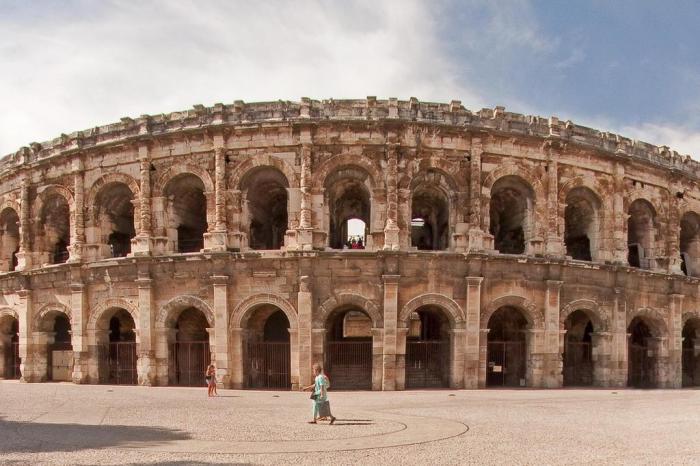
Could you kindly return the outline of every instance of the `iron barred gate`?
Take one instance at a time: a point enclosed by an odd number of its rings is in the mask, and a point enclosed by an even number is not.
[[[526,351],[525,342],[517,341],[489,341],[487,344],[487,385],[492,386],[502,386],[517,387],[525,385],[526,373],[526,365],[525,361]]]
[[[408,341],[406,349],[406,388],[441,388],[448,387],[449,383],[449,348],[446,342],[442,341],[429,341]]]
[[[106,384],[133,385],[137,384],[137,355],[135,342],[112,342],[98,347],[99,376],[100,383]]]
[[[210,364],[211,358],[210,346],[208,341],[191,341],[189,342],[177,342],[169,345],[169,384],[183,386],[201,386],[205,385],[205,374],[207,366]]]
[[[72,381],[72,376],[74,357],[71,343],[53,343],[48,345],[47,346],[47,375],[49,380],[54,381]]]
[[[291,389],[290,346],[288,342],[252,342],[247,344],[246,351],[245,365],[246,383],[246,388],[271,389],[282,389],[287,390]]]
[[[564,385],[575,386],[585,386],[592,385],[593,381],[593,373],[592,346],[590,342],[573,341],[569,341],[565,343],[564,362]]]
[[[372,341],[331,341],[326,344],[325,361],[325,370],[329,377],[332,389],[345,390],[371,390],[372,386]]]
[[[19,379],[21,375],[20,368],[21,360],[19,356],[19,342],[13,342],[5,347],[4,356],[4,372],[3,377],[7,379]]]
[[[695,355],[695,348],[683,348],[682,353],[682,382],[683,386],[691,387],[692,386],[700,386],[700,355]]]
[[[647,355],[648,348],[644,346],[635,344],[629,344],[628,349],[628,386],[640,388],[646,388],[653,386],[653,360]]]

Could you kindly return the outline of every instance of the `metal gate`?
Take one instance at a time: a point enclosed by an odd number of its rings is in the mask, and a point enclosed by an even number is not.
[[[208,341],[192,341],[190,342],[177,342],[169,345],[169,384],[183,386],[201,386],[205,385],[205,374],[207,366],[210,364],[211,358],[210,346]]]
[[[247,344],[245,362],[246,388],[271,389],[282,389],[287,390],[291,389],[290,364],[290,343],[286,342],[252,342]]]
[[[49,380],[54,381],[71,381],[74,361],[74,355],[72,349],[72,345],[69,343],[55,343],[47,345],[47,375]]]
[[[98,351],[99,369],[99,377],[100,383],[106,384],[129,385],[133,385],[137,384],[137,355],[135,342],[110,342],[99,347]]]
[[[449,347],[446,341],[430,341],[426,340],[424,341],[407,341],[406,352],[406,378],[405,380],[406,388],[444,388],[449,386]]]
[[[653,386],[653,359],[648,354],[648,348],[642,345],[633,344],[629,344],[628,349],[628,386],[640,388],[647,388]]]
[[[4,372],[3,377],[6,379],[19,379],[21,375],[20,370],[20,365],[21,361],[19,355],[19,342],[12,342],[5,347],[4,356]]]
[[[520,387],[525,386],[526,374],[526,347],[525,342],[519,341],[489,341],[487,344],[487,377],[486,382],[488,386],[497,386]]]
[[[332,389],[347,390],[371,390],[372,386],[372,341],[331,341],[326,344],[325,361],[325,368],[330,380]]]
[[[590,342],[576,341],[567,341],[565,344],[564,357],[564,366],[563,377],[564,385],[569,386],[588,386],[593,384],[593,373],[592,346]]]
[[[683,348],[682,353],[682,385],[687,387],[696,386],[700,386],[700,355],[695,355],[695,348]]]

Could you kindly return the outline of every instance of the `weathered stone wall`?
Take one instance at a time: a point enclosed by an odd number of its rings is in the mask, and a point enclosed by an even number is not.
[[[560,121],[507,113],[500,107],[472,113],[456,102],[444,104],[369,99],[362,101],[311,101],[224,105],[161,116],[142,117],[32,145],[0,161],[0,219],[8,208],[19,218],[19,233],[3,224],[0,314],[18,321],[23,380],[47,380],[52,321],[59,312],[71,319],[74,382],[95,384],[103,379],[100,349],[108,340],[110,318],[121,308],[135,321],[139,384],[168,384],[172,379],[171,346],[177,339],[177,320],[183,311],[193,308],[203,315],[212,357],[224,386],[245,387],[245,346],[254,326],[259,335],[264,322],[255,310],[279,308],[290,321],[291,385],[310,383],[312,362],[325,360],[330,318],[348,309],[365,311],[372,323],[372,389],[405,389],[408,370],[408,319],[426,305],[439,309],[450,323],[446,383],[452,387],[486,387],[495,370],[489,347],[490,318],[502,309],[514,307],[524,319],[526,386],[561,387],[569,316],[580,310],[590,319],[594,386],[625,386],[628,381],[630,330],[639,320],[650,329],[647,348],[655,387],[681,386],[683,327],[700,319],[697,293],[700,273],[700,234],[681,220],[700,211],[699,165],[669,150]],[[286,190],[286,222],[279,250],[254,250],[253,196]],[[361,218],[367,222],[364,251],[337,248],[338,225],[348,218]],[[109,243],[125,212],[132,212],[133,235],[127,257],[116,257],[119,243]],[[418,250],[426,245],[412,244],[412,220],[424,218],[441,250]],[[576,258],[567,217],[582,223],[590,259]],[[51,209],[53,199],[66,201],[70,213],[59,219]],[[639,246],[639,267],[628,264],[628,242]],[[69,231],[66,254],[62,257],[56,231]],[[199,195],[206,209],[199,218],[195,208]],[[115,186],[127,198],[108,195]],[[589,205],[586,215],[571,209]],[[512,255],[498,252],[522,247]]]

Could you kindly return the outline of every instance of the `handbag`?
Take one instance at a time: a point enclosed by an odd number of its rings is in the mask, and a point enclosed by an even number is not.
[[[309,397],[310,399],[315,401],[317,399],[318,395],[316,393],[312,392]]]
[[[318,413],[320,417],[332,417],[329,400],[328,402],[327,400],[320,403],[318,409],[319,413]]]

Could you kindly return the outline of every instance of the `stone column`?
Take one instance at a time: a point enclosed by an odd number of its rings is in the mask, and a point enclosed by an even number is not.
[[[311,342],[312,348],[312,359],[313,363],[318,363],[325,364],[324,358],[325,354],[325,348],[326,328],[312,328],[311,330],[312,338]]]
[[[551,148],[549,151],[549,159],[547,163],[547,222],[546,247],[546,254],[559,257],[563,257],[565,252],[564,250],[563,239],[559,235],[559,217],[558,194],[558,164],[556,158],[560,155],[558,149]]]
[[[472,148],[471,153],[469,181],[469,228],[468,249],[470,252],[475,251],[480,251],[484,249],[483,238],[484,232],[488,230],[488,224],[482,229],[482,224],[481,205],[482,201],[481,190],[481,157],[483,152],[482,139],[473,137],[471,141]]]
[[[607,387],[613,385],[611,381],[611,371],[610,367],[612,363],[611,355],[612,335],[610,332],[595,332],[591,334],[592,351],[593,373],[593,385],[597,387]]]
[[[548,388],[547,380],[548,370],[548,353],[544,353],[546,330],[531,328],[525,331],[526,337],[526,351],[527,355],[526,362],[526,387]]]
[[[455,328],[450,330],[450,341],[451,345],[450,352],[451,357],[450,360],[450,371],[449,384],[450,388],[459,389],[464,388],[465,364],[466,330],[463,328]]]
[[[230,333],[231,351],[230,380],[231,389],[244,389],[243,359],[244,359],[243,339],[244,333],[243,328],[237,327],[231,329]]]
[[[397,343],[398,313],[398,292],[400,275],[383,275],[384,294],[383,305],[384,326],[383,337],[382,378],[382,390],[396,390],[396,363],[398,350]],[[401,352],[405,354],[405,350]]]
[[[30,290],[26,289],[22,289],[18,291],[19,301],[19,305],[17,309],[18,315],[18,331],[19,350],[21,378],[20,382],[33,382],[38,381],[36,378],[36,371],[34,354],[34,349],[32,345],[33,338],[31,325],[32,321],[32,294]]]
[[[226,206],[226,164],[225,147],[215,147],[215,165],[214,220],[214,227],[204,234],[204,249],[208,251],[227,251],[227,240],[228,233],[227,229]]]
[[[667,335],[668,341],[668,361],[666,369],[667,373],[666,388],[682,388],[682,339],[683,321],[682,319],[684,295],[674,293],[669,296],[670,306],[670,317],[668,321],[669,335]]]
[[[396,345],[397,349],[395,371],[396,376],[395,389],[398,390],[405,390],[406,372],[406,351],[407,337],[409,329],[407,328],[398,328],[396,335]]]
[[[299,226],[297,232],[296,247],[301,250],[311,250],[313,241],[312,206],[311,190],[312,188],[312,145],[309,143],[303,143],[301,149],[301,165],[300,188],[301,194],[300,205],[301,203]]]
[[[672,274],[682,274],[681,265],[682,264],[680,246],[680,233],[681,229],[680,220],[680,208],[681,210],[680,200],[675,196],[671,196],[669,207],[668,222],[666,230],[666,239],[667,257],[668,261],[667,268],[668,272]],[[681,187],[670,187],[670,192],[675,193],[683,190]],[[691,267],[687,263],[685,267]],[[690,276],[690,269],[688,271]]]
[[[383,337],[384,332],[382,328],[372,328],[372,374],[372,390],[377,391],[382,390],[383,374],[383,348],[384,342]]]
[[[545,321],[544,347],[542,348],[543,376],[542,382],[544,387],[551,388],[560,387],[563,385],[562,362],[562,354],[560,348],[560,326],[559,322],[560,310],[560,291],[563,281],[547,280],[544,315]]]
[[[296,375],[299,385],[303,386],[307,386],[311,384],[313,380],[311,369],[313,363],[312,332],[313,319],[312,296],[311,285],[309,276],[303,275],[300,279],[299,291],[297,296],[298,336],[298,363],[297,367],[298,373],[292,373],[292,380]],[[293,363],[295,358],[292,358]]]
[[[623,387],[627,385],[628,373],[628,339],[626,313],[627,314],[625,295],[622,288],[613,288],[614,300],[611,324],[611,371],[610,385],[614,387]]]
[[[21,271],[30,269],[32,264],[31,258],[30,245],[31,234],[30,227],[30,214],[31,210],[29,189],[30,185],[29,179],[27,175],[23,175],[21,182],[20,205],[20,210],[19,214],[20,218],[19,232],[20,238],[19,250],[17,254],[17,260],[18,264],[16,270]]]
[[[398,167],[398,151],[399,145],[395,143],[387,143],[387,174],[386,178],[387,188],[386,219],[384,230],[384,250],[399,250],[399,236],[400,230],[398,222],[398,198],[397,189]]]
[[[139,169],[140,181],[137,218],[139,222],[136,222],[138,228],[136,236],[131,241],[131,255],[136,256],[147,256],[151,254],[153,248],[152,243],[151,177],[151,164],[149,154],[149,148],[146,144],[138,146]]]
[[[213,300],[215,319],[214,357],[213,360],[216,366],[217,376],[217,385],[223,388],[227,388],[231,386],[231,381],[229,365],[229,320],[228,297],[228,287],[229,277],[222,275],[213,275],[211,278],[213,285]]]
[[[137,279],[139,319],[137,324],[139,337],[137,375],[139,385],[150,386],[167,384],[168,350],[168,339],[166,334],[160,333],[158,337],[160,352],[157,354],[155,319],[156,311],[153,307],[153,285],[147,270],[141,270]],[[165,373],[158,374],[158,358],[160,358],[161,366],[164,366]]]
[[[613,248],[612,254],[614,263],[628,265],[628,245],[626,236],[628,215],[624,208],[624,191],[625,193],[624,179],[625,173],[623,164],[616,164],[614,171],[614,187],[612,195],[613,199],[613,219],[610,226],[612,230]]]
[[[73,283],[70,284],[71,292],[71,342],[74,354],[74,362],[72,376],[73,383],[79,384],[88,382],[89,378],[88,368],[89,364],[89,352],[86,328],[88,317],[88,310],[86,293],[84,284],[79,280],[80,268],[73,268],[71,271]]]
[[[84,183],[82,162],[76,159],[73,164],[74,176],[74,201],[70,241],[68,262],[78,262],[82,261],[82,254],[85,243],[84,194]]]
[[[467,288],[466,295],[465,311],[466,319],[464,357],[464,388],[476,388],[480,387],[479,382],[481,380],[480,373],[480,350],[481,324],[480,320],[481,308],[481,284],[484,277],[466,277]],[[484,353],[484,383],[485,381],[486,356]],[[482,336],[486,337],[486,333]]]
[[[156,338],[155,351],[156,364],[155,371],[155,385],[162,386],[167,386],[173,381],[174,383],[175,374],[171,373],[169,365],[169,346],[176,341],[177,330],[175,329],[162,327],[155,329]]]

